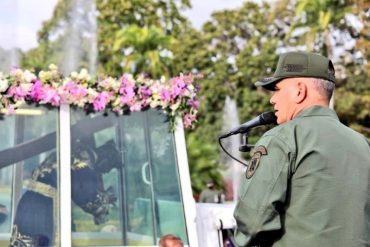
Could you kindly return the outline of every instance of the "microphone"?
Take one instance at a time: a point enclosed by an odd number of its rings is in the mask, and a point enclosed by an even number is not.
[[[238,134],[241,133],[245,133],[250,129],[258,126],[270,124],[277,124],[276,121],[277,119],[274,113],[275,112],[264,112],[258,116],[233,129],[219,137],[220,139],[228,137],[232,135]]]

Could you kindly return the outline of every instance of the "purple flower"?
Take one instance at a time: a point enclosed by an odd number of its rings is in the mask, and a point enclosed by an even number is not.
[[[130,90],[134,91],[135,87],[135,81],[129,79],[127,75],[125,75],[121,77],[121,82],[120,91],[119,89],[120,94],[124,94],[125,92]]]
[[[110,96],[111,95],[107,92],[102,92],[98,94],[98,95],[93,102],[93,106],[95,111],[102,111],[106,106],[109,100]]]
[[[198,109],[199,107],[199,101],[196,99],[189,99],[186,104],[188,106],[190,106],[194,108],[194,109]]]
[[[121,97],[121,103],[125,105],[125,104],[130,105],[130,103],[134,101],[135,95],[135,91],[134,93],[133,89],[129,89],[125,90],[125,91]]]
[[[143,99],[150,97],[152,94],[152,92],[148,86],[144,86],[140,87],[138,91],[142,98],[145,98]]]
[[[186,87],[186,85],[184,81],[179,77],[178,77],[173,80],[172,80],[171,97],[173,99],[174,99],[183,93]]]
[[[50,103],[54,106],[59,106],[61,102],[60,103],[61,99],[60,96],[57,91],[58,90],[53,89],[48,86],[44,88],[44,92],[42,98],[42,102],[45,103]]]
[[[42,99],[43,91],[42,84],[40,80],[36,80],[34,84],[32,85],[31,90],[31,94],[30,92],[31,99],[36,101],[37,102],[41,100]]]
[[[9,96],[7,97],[12,97],[16,100],[20,100],[25,98],[26,97],[28,92],[23,88],[20,86],[11,86],[8,91],[7,95]]]
[[[171,94],[167,89],[163,88],[164,89],[161,89],[160,93],[160,97],[162,101],[167,102],[169,102],[171,98]]]

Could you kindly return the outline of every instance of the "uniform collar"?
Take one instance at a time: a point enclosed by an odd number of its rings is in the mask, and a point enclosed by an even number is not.
[[[304,110],[297,115],[296,118],[308,117],[313,116],[326,116],[331,117],[335,119],[339,120],[339,119],[335,111],[327,107],[317,106],[313,106]]]

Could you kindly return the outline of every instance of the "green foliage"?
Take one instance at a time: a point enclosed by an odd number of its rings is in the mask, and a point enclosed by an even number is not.
[[[223,186],[222,178],[218,170],[218,160],[219,158],[217,154],[218,150],[216,143],[204,143],[203,138],[202,138],[194,133],[187,135],[188,154],[189,158],[189,164],[191,176],[192,186],[193,190],[196,194],[201,192],[201,190],[205,188],[206,183],[210,180],[216,181],[216,185],[219,187]]]
[[[99,57],[100,65],[99,70],[111,75],[115,75],[133,71],[137,73],[146,72],[154,73],[154,75],[165,74],[169,75],[170,67],[169,58],[161,57],[160,50],[166,48],[167,43],[166,39],[171,40],[175,35],[179,33],[182,25],[186,22],[185,18],[180,14],[180,9],[190,7],[190,0],[166,0],[162,1],[148,0],[106,0],[102,1],[97,1],[97,8],[99,12],[98,21],[98,33]],[[126,57],[122,50],[130,45],[136,48],[144,48],[146,52]],[[135,35],[133,32],[135,28],[143,28],[144,36],[141,41],[139,33]],[[124,33],[130,35],[130,40],[127,44],[122,37]],[[139,66],[149,71],[139,71]],[[133,64],[138,65],[133,68],[129,67]],[[138,59],[138,64],[133,60]],[[141,52],[134,49],[133,52]],[[115,49],[112,49],[115,42]],[[117,48],[121,48],[120,52]],[[154,61],[148,62],[150,60]]]
[[[153,78],[158,78],[163,75],[169,77],[170,75],[169,71],[170,65],[170,55],[162,54],[160,53],[169,53],[171,52],[167,49],[172,40],[171,36],[165,34],[160,28],[152,26],[150,27],[140,27],[136,25],[132,25],[120,30],[116,34],[116,38],[113,44],[113,51],[115,52],[124,53],[121,56],[121,63],[124,71],[128,71],[133,74],[147,73]]]

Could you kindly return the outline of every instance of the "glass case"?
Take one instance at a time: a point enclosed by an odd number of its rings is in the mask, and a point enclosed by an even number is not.
[[[183,199],[192,195],[183,189],[190,185],[188,173],[180,176],[179,164],[186,153],[179,155],[179,146],[176,142],[175,134],[170,131],[166,115],[157,110],[149,110],[121,115],[110,113],[88,114],[81,109],[66,108],[67,119],[63,117],[58,109],[50,109],[42,107],[27,106],[13,115],[1,115],[0,126],[0,246],[54,246],[156,246],[160,236],[171,233],[180,236],[187,246],[191,241],[189,237],[190,222],[185,218],[187,210]],[[63,228],[66,224],[70,238],[66,240]],[[62,212],[72,212],[70,217],[64,217]],[[63,175],[61,169],[68,169],[68,176]],[[67,194],[62,190],[67,185]],[[64,133],[63,128],[69,130]]]

